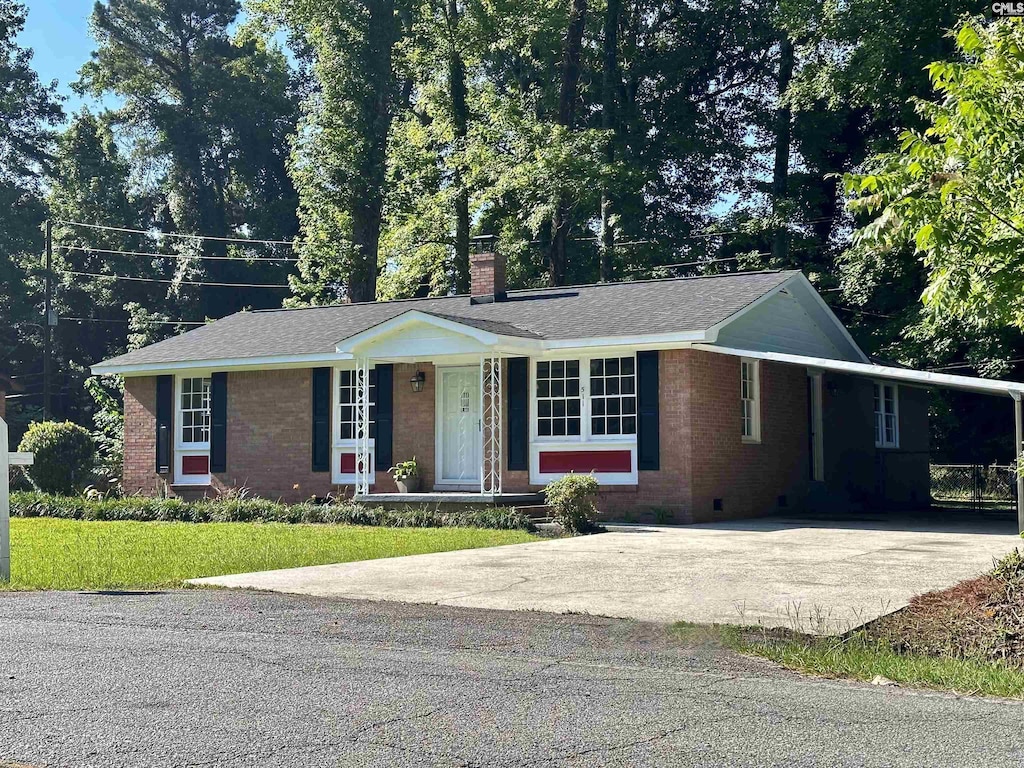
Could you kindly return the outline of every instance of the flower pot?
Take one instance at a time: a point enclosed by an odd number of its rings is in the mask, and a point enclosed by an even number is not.
[[[414,475],[402,480],[395,480],[399,493],[417,493],[420,489],[421,479],[418,475]]]

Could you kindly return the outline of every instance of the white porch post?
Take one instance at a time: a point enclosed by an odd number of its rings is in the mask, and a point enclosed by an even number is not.
[[[372,461],[370,453],[369,432],[369,405],[370,397],[369,358],[361,357],[356,359],[355,380],[355,428],[356,448],[355,467],[356,481],[355,494],[357,498],[369,494],[370,478],[372,470]]]
[[[480,363],[481,381],[481,436],[482,440],[481,463],[481,494],[498,495],[502,493],[502,423],[503,415],[501,381],[502,373],[500,356],[483,356]]]
[[[1012,390],[1011,395],[1014,401],[1015,433],[1014,467],[1017,471],[1016,478],[1018,531],[1024,534],[1024,475],[1021,471],[1024,467],[1021,463],[1021,457],[1024,450],[1024,418],[1022,418],[1022,392]]]
[[[11,574],[10,565],[10,525],[9,468],[13,465],[32,465],[34,456],[30,453],[8,453],[9,432],[7,423],[0,417],[0,581],[10,581]]]

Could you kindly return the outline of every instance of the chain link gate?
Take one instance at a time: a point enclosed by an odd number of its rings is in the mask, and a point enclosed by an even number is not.
[[[986,508],[1010,508],[1016,503],[1016,476],[1014,467],[1007,465],[989,465],[973,464],[939,465],[932,464],[930,468],[930,482],[932,499],[938,502],[954,502],[969,505],[971,509],[979,510]]]

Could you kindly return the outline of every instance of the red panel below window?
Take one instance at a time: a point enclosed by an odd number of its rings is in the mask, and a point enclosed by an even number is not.
[[[632,471],[631,450],[611,450],[607,451],[554,451],[540,452],[539,463],[540,472],[544,474],[553,473],[575,472],[579,473],[598,472],[607,472],[628,473]]]
[[[355,474],[356,470],[356,454],[352,453],[342,453],[340,456],[340,472],[343,474]]]
[[[209,474],[209,457],[195,455],[193,456],[182,456],[182,475],[204,475]]]

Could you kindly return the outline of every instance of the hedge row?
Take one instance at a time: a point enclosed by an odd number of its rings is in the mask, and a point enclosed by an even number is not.
[[[21,517],[47,517],[82,520],[117,521],[244,522],[344,524],[389,527],[472,527],[511,530],[532,530],[534,526],[527,517],[512,508],[478,508],[449,512],[425,506],[400,509],[387,509],[348,502],[285,504],[257,498],[232,498],[217,500],[188,501],[134,496],[96,500],[78,496],[62,496],[33,492],[11,493],[11,515]]]

